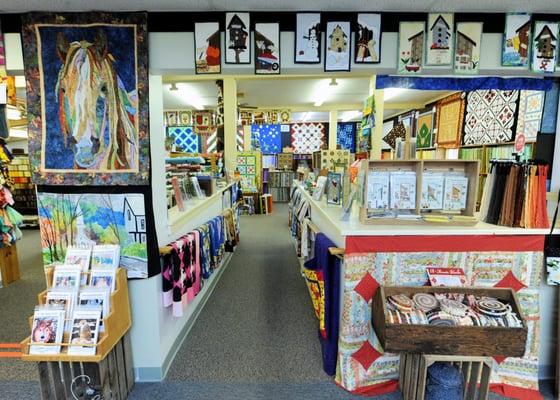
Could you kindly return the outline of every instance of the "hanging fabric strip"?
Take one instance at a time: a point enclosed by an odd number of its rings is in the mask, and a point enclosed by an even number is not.
[[[463,91],[486,90],[494,89],[497,90],[536,90],[547,91],[552,88],[553,82],[551,78],[511,78],[491,77],[469,78],[447,78],[415,77],[405,77],[382,75],[376,77],[376,89],[397,88],[424,90],[452,90]]]

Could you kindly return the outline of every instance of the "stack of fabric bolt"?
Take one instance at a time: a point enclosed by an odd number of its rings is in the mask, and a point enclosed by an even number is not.
[[[480,209],[480,219],[485,222],[502,226],[532,228],[549,228],[549,223],[546,205],[546,183],[548,171],[548,165],[535,162],[492,161],[490,171],[486,179]]]

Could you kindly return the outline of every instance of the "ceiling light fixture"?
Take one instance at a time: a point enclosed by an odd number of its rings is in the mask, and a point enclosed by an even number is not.
[[[179,90],[176,83],[174,82],[172,83],[171,84],[169,90],[170,91],[177,91]]]
[[[316,85],[316,89],[313,98],[313,103],[315,107],[320,107],[333,93],[335,88],[339,86],[339,85],[335,78],[331,78],[330,80],[327,79],[319,81],[320,82]]]
[[[350,111],[346,112],[344,117],[340,120],[343,122],[348,122],[354,119],[359,118],[362,114],[362,112],[358,110],[353,110],[355,111]]]

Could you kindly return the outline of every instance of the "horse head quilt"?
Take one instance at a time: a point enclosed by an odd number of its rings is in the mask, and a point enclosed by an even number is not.
[[[24,57],[27,88],[29,143],[29,152],[35,184],[85,185],[149,185],[148,81],[147,13],[73,13],[69,14],[31,13],[24,16],[23,27]]]

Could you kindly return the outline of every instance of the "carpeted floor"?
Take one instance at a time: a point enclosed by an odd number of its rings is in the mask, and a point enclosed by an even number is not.
[[[299,273],[299,268],[287,225],[286,205],[276,205],[273,215],[244,217],[241,221],[241,242],[208,302],[177,355],[165,380],[159,383],[137,383],[130,396],[131,400],[184,399],[279,399],[364,399],[352,395],[336,386],[332,380],[322,372],[320,350],[317,338],[317,322],[312,310],[306,286]],[[28,335],[27,316],[31,314],[36,303],[36,295],[44,288],[38,231],[25,231],[24,239],[18,245],[22,278],[18,283],[0,290],[0,308],[4,323],[0,324],[0,342],[15,342]],[[13,359],[0,359],[0,399],[26,400],[40,397],[35,366]],[[553,399],[551,382],[542,382],[544,399]],[[378,400],[394,400],[402,398],[399,392],[374,398]],[[490,400],[503,399],[491,393]]]

